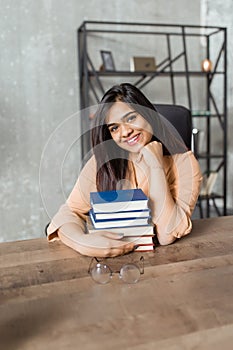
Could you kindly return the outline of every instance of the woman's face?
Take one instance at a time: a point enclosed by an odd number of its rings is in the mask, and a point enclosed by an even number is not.
[[[115,102],[109,111],[106,120],[107,125],[111,135],[113,139],[117,144],[120,147],[130,152],[139,152],[141,149],[143,147],[150,142],[153,134],[152,128],[150,124],[137,112],[132,108],[123,102]]]

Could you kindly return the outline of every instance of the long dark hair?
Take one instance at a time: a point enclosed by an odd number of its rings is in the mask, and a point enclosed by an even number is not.
[[[129,162],[128,158],[129,154],[127,151],[118,146],[112,138],[106,123],[106,115],[115,102],[123,102],[129,105],[147,120],[147,122],[151,125],[153,132],[153,136],[151,141],[160,141],[163,146],[163,154],[170,154],[167,148],[164,144],[164,140],[169,137],[166,134],[164,126],[155,107],[140,90],[133,85],[128,83],[124,83],[119,85],[115,85],[105,93],[96,111],[91,132],[92,144],[93,152],[96,158],[97,172],[96,182],[98,191],[115,190],[121,181],[126,178]]]

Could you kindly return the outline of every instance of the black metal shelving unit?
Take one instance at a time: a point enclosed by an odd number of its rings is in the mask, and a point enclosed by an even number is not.
[[[160,78],[169,78],[170,92],[170,104],[177,104],[178,98],[176,80],[183,77],[186,95],[186,102],[182,104],[189,108],[192,112],[194,128],[200,123],[204,124],[205,140],[205,150],[196,149],[196,155],[200,162],[202,170],[208,176],[217,168],[221,175],[221,182],[218,186],[218,192],[200,196],[199,203],[201,216],[211,217],[211,203],[217,215],[227,215],[227,31],[225,27],[186,25],[143,23],[115,22],[84,21],[78,29],[77,33],[78,45],[78,58],[80,97],[80,107],[83,112],[81,116],[81,129],[83,133],[89,129],[90,121],[88,107],[99,102],[106,89],[112,86],[114,79],[119,78],[126,79],[130,78],[136,86],[142,90]],[[149,38],[153,37],[155,44],[161,38],[166,45],[166,49],[164,54],[157,63],[157,71],[133,71],[121,69],[112,71],[104,71],[96,66],[96,60],[102,47],[93,51],[93,46],[97,47],[97,43],[103,35],[105,47],[111,48],[118,45],[117,50],[127,37],[132,35],[143,36]],[[200,87],[204,83],[205,97],[204,107],[200,109],[193,105],[193,95],[192,82],[193,78],[200,80]],[[219,130],[221,141],[220,149],[216,149],[212,135],[212,129],[214,122]],[[200,57],[212,60],[213,65],[212,70],[205,72],[201,70]],[[87,132],[82,138],[82,156],[86,154],[90,148]],[[188,42],[194,38],[200,41],[200,52]],[[221,87],[222,99],[215,95],[215,84]],[[195,53],[198,67],[192,68],[189,61],[194,61]],[[178,51],[174,43],[180,40],[180,45]],[[111,85],[106,88],[106,82],[110,78]],[[97,41],[90,45],[90,39]],[[145,49],[142,56],[148,56]],[[155,103],[161,103],[156,99]],[[216,201],[221,201],[218,205]]]

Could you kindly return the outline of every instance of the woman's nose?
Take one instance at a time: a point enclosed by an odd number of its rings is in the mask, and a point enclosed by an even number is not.
[[[130,125],[123,123],[122,122],[121,129],[121,136],[124,137],[128,137],[133,131],[132,127]]]

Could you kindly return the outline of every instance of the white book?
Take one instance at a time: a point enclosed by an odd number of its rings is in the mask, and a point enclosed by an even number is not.
[[[98,212],[96,213],[91,210],[90,212],[91,212],[95,220],[110,220],[114,219],[135,218],[149,218],[150,216],[150,210],[148,209],[144,210],[141,210],[117,212]]]
[[[124,234],[124,237],[131,236],[150,236],[154,235],[154,225],[152,224],[146,224],[148,225],[137,226],[119,227],[109,228],[105,228],[105,232],[106,231],[114,233],[120,233]],[[102,229],[96,229],[91,222],[90,217],[87,217],[87,225],[86,223],[87,232],[92,233],[97,232],[100,230],[104,230]]]
[[[121,219],[103,220],[95,220],[93,216],[92,212],[90,212],[90,216],[93,226],[98,229],[105,229],[119,227],[138,226],[143,226],[149,224],[149,222],[150,218],[146,217],[146,218],[141,217],[135,218],[125,218]]]
[[[134,245],[151,245],[155,244],[153,242],[153,234],[152,236],[149,235],[145,236],[125,236],[121,239],[126,242],[132,242],[136,244]]]
[[[140,245],[133,251],[137,252],[141,252],[152,251],[155,249],[154,246],[155,245]]]

